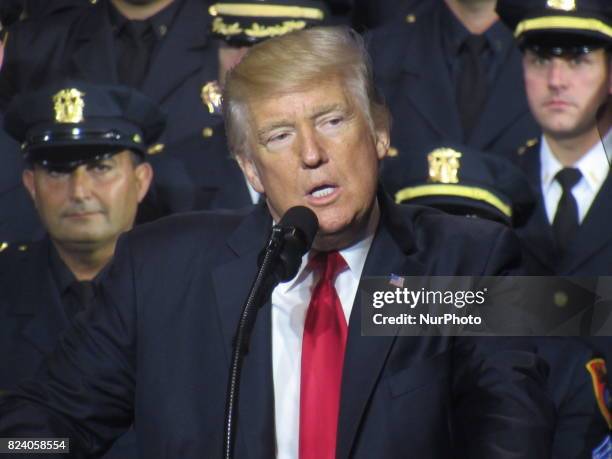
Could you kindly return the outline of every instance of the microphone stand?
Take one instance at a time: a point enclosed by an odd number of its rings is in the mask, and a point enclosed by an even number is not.
[[[234,342],[226,402],[225,417],[224,449],[223,459],[233,459],[235,440],[235,431],[242,365],[249,346],[250,338],[255,323],[257,312],[264,302],[271,294],[273,289],[280,281],[273,271],[274,262],[280,255],[284,244],[285,230],[278,227],[273,227],[271,236],[265,249],[263,260],[253,283],[245,304],[242,310]]]

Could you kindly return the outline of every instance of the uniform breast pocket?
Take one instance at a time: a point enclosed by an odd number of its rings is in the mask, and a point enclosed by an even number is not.
[[[413,363],[408,367],[398,370],[391,374],[388,379],[391,395],[394,398],[414,392],[427,387],[433,390],[440,390],[435,388],[449,383],[451,375],[451,352],[447,351],[436,355]]]

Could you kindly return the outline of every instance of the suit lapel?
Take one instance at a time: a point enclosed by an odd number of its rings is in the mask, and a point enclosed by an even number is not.
[[[215,49],[211,46],[207,46],[207,31],[209,27],[210,17],[205,10],[205,6],[201,1],[185,0],[183,4],[177,13],[169,32],[163,40],[152,61],[142,86],[142,91],[154,97],[158,103],[162,103],[172,91],[181,86],[188,77],[201,69],[204,64],[206,51],[215,53],[214,59],[209,59],[210,62],[217,62]],[[216,68],[205,70],[216,79]],[[199,97],[199,93],[192,96]],[[206,67],[211,67],[209,62]]]
[[[541,169],[539,152],[540,142],[529,148],[519,160],[519,164],[531,183],[533,193],[536,197],[536,204],[533,212],[525,226],[517,230],[517,232],[521,238],[523,247],[552,272],[557,271],[556,261],[557,257],[552,229],[547,217],[541,186],[540,173]]]
[[[403,59],[403,72],[399,87],[408,89],[406,96],[417,110],[440,136],[450,138],[462,138],[462,130],[455,102],[455,95],[452,90],[454,86],[451,80],[449,71],[444,61],[444,55],[440,42],[426,43],[432,37],[440,36],[437,30],[426,33],[421,29],[415,31],[413,45],[410,49],[406,49]],[[439,29],[439,14],[432,14],[431,21],[423,23],[421,27],[427,26]],[[396,94],[399,98],[398,103],[405,103],[401,94]],[[432,82],[440,82],[434,86]]]
[[[567,252],[564,256],[561,264],[559,272],[568,273],[574,270],[591,257],[604,245],[608,243],[612,240],[612,232],[602,229],[602,222],[609,221],[612,211],[612,179],[610,173],[595,198],[591,207],[579,228],[575,238],[569,246]]]
[[[361,306],[359,290],[350,317],[348,340],[343,372],[336,458],[341,459],[349,458],[358,430],[369,400],[374,390],[396,336],[378,337],[361,337]],[[420,276],[425,274],[425,267],[413,256],[409,256],[412,231],[410,227],[405,224],[394,205],[379,194],[379,202],[383,202],[381,222],[367,257],[362,277],[387,276],[392,273],[409,276]]]
[[[50,257],[48,252],[50,242],[48,241],[30,247],[33,252],[24,254],[24,259],[19,260],[24,263],[22,274],[16,284],[7,288],[16,288],[16,294],[11,296],[16,300],[12,306],[11,315],[31,316],[29,320],[22,330],[22,335],[25,341],[29,343],[44,355],[50,353],[56,346],[58,337],[68,325],[68,321],[64,313],[59,295],[47,261]]]
[[[245,357],[241,380],[238,429],[239,436],[248,447],[249,457],[256,459],[274,457],[275,453],[273,387],[271,336],[271,306],[269,301],[259,310],[253,333],[251,337],[249,351]],[[257,258],[267,239],[267,228],[271,228],[271,220],[264,205],[260,205],[254,212],[250,214],[228,239],[228,245],[237,258],[215,269],[213,275],[218,309],[226,344],[228,367],[231,360],[233,342],[242,307],[246,299],[257,269]]]
[[[112,29],[109,20],[108,5],[104,2],[100,2],[97,6],[88,8],[77,25],[75,31],[73,55],[71,63],[76,70],[77,75],[92,81],[101,83],[118,82],[117,63],[116,55],[114,50]]]

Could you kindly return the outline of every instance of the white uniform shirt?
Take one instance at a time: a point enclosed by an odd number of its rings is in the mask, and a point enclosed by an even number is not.
[[[572,166],[580,170],[582,177],[572,189],[572,193],[577,202],[579,223],[582,223],[604,182],[608,174],[610,168],[604,147],[600,141]],[[561,185],[555,179],[556,175],[563,167],[552,152],[546,138],[542,137],[540,152],[541,176],[541,187],[547,216],[550,224],[553,222],[562,193]]]

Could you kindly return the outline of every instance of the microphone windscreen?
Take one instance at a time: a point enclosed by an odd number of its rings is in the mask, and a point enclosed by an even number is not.
[[[304,206],[295,206],[289,209],[288,209],[281,219],[278,226],[285,228],[295,228],[301,231],[306,245],[305,251],[309,251],[318,230],[318,220],[316,214],[310,209]]]

